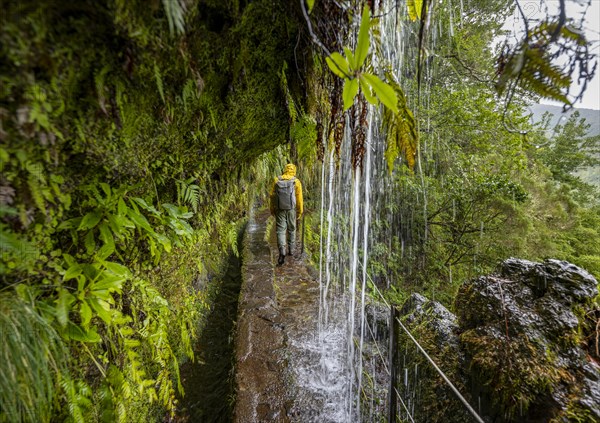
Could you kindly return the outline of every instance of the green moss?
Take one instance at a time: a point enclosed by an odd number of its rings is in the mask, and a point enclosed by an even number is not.
[[[0,20],[0,157],[2,161],[0,230],[10,245],[1,244],[0,287],[10,290],[16,279],[32,290],[37,305],[51,312],[44,315],[63,335],[62,342],[72,350],[69,377],[54,399],[56,417],[83,421],[156,420],[175,410],[179,380],[177,363],[190,355],[195,329],[209,300],[203,291],[207,278],[221,274],[227,252],[237,253],[237,223],[244,220],[251,200],[274,172],[262,154],[286,142],[289,123],[278,78],[285,62],[291,62],[296,38],[296,21],[287,4],[258,1],[246,4],[195,1],[186,3],[185,34],[177,31],[176,9],[164,9],[164,2],[70,2],[62,1],[8,2]],[[127,268],[126,280],[115,282],[99,308],[85,309],[93,292],[93,279],[75,270],[81,265],[90,272],[106,271],[104,261]],[[88,341],[75,340],[62,326],[87,330]],[[69,267],[75,276],[64,277]],[[60,320],[50,316],[58,309]],[[290,72],[292,85],[297,73]]]
[[[522,335],[512,336],[508,340],[505,336],[491,335],[476,329],[472,329],[461,334],[460,338],[470,359],[472,376],[477,380],[478,385],[483,386],[491,393],[494,406],[504,411],[509,418],[526,413],[530,406],[550,392],[563,378],[565,371],[556,365],[556,355],[553,351],[538,344]]]

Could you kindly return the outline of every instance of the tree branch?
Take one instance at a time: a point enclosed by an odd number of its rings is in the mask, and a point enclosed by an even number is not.
[[[302,10],[304,17],[307,23],[309,32],[311,36],[312,41],[318,46],[329,56],[331,55],[330,51],[327,48],[320,40],[315,33],[312,27],[312,23],[310,19],[306,10],[304,0],[299,0],[300,2],[300,6]]]

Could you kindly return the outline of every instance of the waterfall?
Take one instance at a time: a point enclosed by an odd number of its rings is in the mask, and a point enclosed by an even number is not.
[[[416,171],[421,187],[418,196],[423,209],[415,210],[416,206],[405,207],[405,212],[394,210],[388,202],[402,202],[402,193],[389,193],[397,174],[388,172],[385,156],[385,134],[381,131],[382,115],[381,106],[368,106],[365,151],[362,166],[353,169],[351,128],[355,125],[349,112],[345,113],[346,124],[339,158],[336,157],[335,146],[329,144],[324,133],[325,152],[321,170],[320,250],[321,254],[319,279],[320,285],[319,333],[318,337],[323,372],[327,370],[333,360],[337,362],[337,370],[343,373],[345,380],[329,390],[337,397],[340,406],[334,413],[321,417],[321,421],[350,422],[373,421],[383,418],[387,406],[384,402],[374,400],[386,398],[389,381],[387,346],[379,347],[377,338],[381,336],[373,310],[367,310],[370,300],[369,252],[377,236],[377,242],[384,241],[390,250],[394,247],[392,240],[395,235],[398,239],[398,257],[411,259],[414,240],[410,239],[410,228],[417,224],[412,221],[418,212],[427,226],[427,191],[420,162]],[[382,0],[375,3],[373,14],[378,17],[379,54],[372,54],[375,69],[389,65],[401,85],[413,77],[403,75],[402,70],[408,62],[412,65],[418,56],[415,30],[416,24],[409,28],[405,1]],[[424,64],[422,98],[418,101],[414,92],[405,92],[411,109],[420,105],[429,106],[427,97],[432,79],[432,67]],[[411,398],[404,412],[413,414],[420,382],[409,384],[411,378],[418,380],[416,363],[413,377],[405,370],[404,376]],[[344,358],[332,355],[332,334],[339,334],[340,326],[344,325],[343,347],[334,350],[346,353]],[[369,226],[376,220],[385,221],[388,231],[374,233]],[[427,48],[433,48],[443,23],[435,22],[441,27],[433,29]],[[454,25],[462,23],[462,11],[457,23],[451,10],[449,32],[454,32]],[[381,321],[389,325],[389,311]],[[432,18],[428,14],[427,27],[431,26]],[[354,45],[354,41],[350,40],[345,45]],[[390,333],[388,325],[383,332]],[[425,226],[423,236],[428,233]]]

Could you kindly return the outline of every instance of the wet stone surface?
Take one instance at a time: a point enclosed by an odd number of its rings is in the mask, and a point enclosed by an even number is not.
[[[301,403],[307,396],[296,371],[299,361],[311,360],[306,337],[315,337],[318,319],[319,288],[318,281],[310,275],[307,267],[301,258],[286,257],[284,266],[275,266],[277,250],[273,236],[270,242],[265,241],[265,231],[268,212],[263,212],[256,215],[248,226],[244,243],[242,278],[236,338],[235,368],[236,374],[236,402],[233,421],[241,423],[264,422],[310,422],[315,421],[322,405],[312,400],[312,407]]]

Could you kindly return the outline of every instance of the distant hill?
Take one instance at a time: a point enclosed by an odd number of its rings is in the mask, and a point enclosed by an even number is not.
[[[562,114],[562,106],[557,106],[540,104],[536,104],[529,107],[532,114],[532,119],[533,123],[541,121],[542,117],[545,112],[550,112],[553,116],[551,120],[551,124],[550,129],[554,128],[560,121],[566,121],[571,114],[575,111],[580,112],[580,118],[585,118],[587,124],[591,125],[587,136],[600,135],[600,110],[588,109],[572,109],[566,113]],[[576,174],[584,181],[600,188],[600,166],[579,170]]]
[[[529,107],[532,113],[532,121],[537,122],[541,121],[542,117],[545,112],[550,112],[553,116],[551,120],[551,128],[554,128],[560,120],[565,121],[574,111],[578,111],[580,114],[580,118],[586,118],[586,123],[591,125],[588,136],[599,135],[600,133],[600,110],[588,109],[582,108],[572,109],[563,115],[562,110],[562,106],[557,106],[540,104],[536,104]]]

